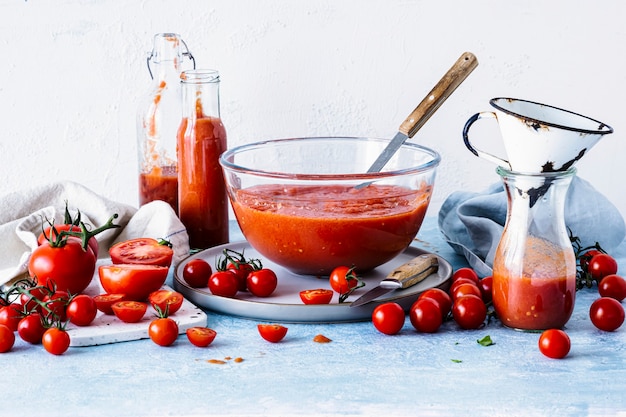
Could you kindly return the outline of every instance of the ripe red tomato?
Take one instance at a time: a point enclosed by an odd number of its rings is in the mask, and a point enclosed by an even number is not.
[[[606,276],[600,281],[598,285],[598,289],[600,296],[605,297],[610,297],[615,299],[621,302],[626,298],[626,280],[622,277],[615,274],[611,274]]]
[[[453,318],[462,329],[476,329],[480,327],[486,318],[486,314],[487,312],[485,304],[480,296],[472,295],[466,295],[456,299],[453,304],[452,310]]]
[[[113,264],[130,264],[151,265],[169,267],[171,264],[173,256],[173,250],[170,246],[169,242],[163,240],[159,241],[151,238],[137,238],[117,243],[108,250]]]
[[[21,313],[22,309],[21,304],[17,303],[12,303],[14,304],[7,305],[0,308],[0,324],[5,325],[13,331],[16,331],[19,322],[23,316]]]
[[[153,292],[161,288],[167,277],[169,268],[161,266],[151,265],[127,264],[118,264],[114,265],[101,265],[98,270],[100,281],[104,290],[110,294],[124,294],[126,300],[143,301]]]
[[[541,353],[550,358],[557,359],[563,358],[569,353],[571,345],[570,338],[563,330],[557,329],[548,329],[543,332],[540,337],[538,343],[539,349]]]
[[[334,291],[340,294],[345,294],[352,290],[356,288],[359,283],[358,277],[354,271],[354,268],[350,268],[346,266],[338,266],[331,272],[329,280],[330,284]]]
[[[462,278],[466,278],[472,280],[476,284],[480,283],[479,282],[479,278],[477,274],[473,269],[467,267],[463,267],[458,269],[453,273],[452,282],[454,283],[457,279]]]
[[[205,347],[211,344],[215,338],[217,334],[214,330],[204,327],[193,327],[186,330],[186,334],[189,341],[194,345],[198,347]]]
[[[439,303],[434,299],[425,297],[423,298],[419,298],[411,307],[409,311],[409,315],[411,323],[418,332],[429,333],[434,333],[438,331],[443,321],[443,315]]]
[[[329,304],[331,301],[334,293],[332,290],[319,288],[319,289],[304,290],[299,293],[300,298],[304,304],[310,305],[311,304]]]
[[[49,318],[53,319],[57,319],[64,322],[67,318],[66,310],[69,300],[69,294],[64,291],[57,290],[57,291],[46,296],[43,300],[47,307],[50,311],[43,309],[41,310],[41,314]],[[52,317],[48,316],[52,315]]]
[[[259,333],[263,339],[270,342],[275,343],[279,342],[286,336],[288,329],[287,327],[277,324],[258,324],[257,327]]]
[[[405,322],[405,313],[403,309],[399,304],[392,302],[377,305],[372,314],[372,321],[376,329],[383,334],[394,335],[400,332]]]
[[[449,293],[452,297],[452,295],[460,285],[467,284],[472,285],[478,288],[478,284],[477,284],[472,280],[468,278],[458,278],[458,279],[454,281],[451,285],[449,289]]]
[[[64,231],[81,232],[82,230],[80,226],[68,224],[55,224],[54,229],[50,226],[45,228],[43,232],[39,235],[38,240],[38,245],[41,245],[49,239],[51,230],[52,230],[52,238],[53,240],[57,239],[59,234]],[[99,249],[99,244],[95,237],[91,237],[88,241],[88,245],[91,249],[96,257],[98,257]],[[68,238],[74,238],[78,239],[78,237],[71,236]]]
[[[193,259],[185,264],[183,271],[183,277],[186,282],[190,286],[194,288],[200,288],[208,286],[208,281],[212,273],[212,268],[209,263],[202,259]]]
[[[437,288],[433,288],[425,291],[421,294],[418,299],[426,298],[434,300],[437,303],[442,315],[442,320],[446,318],[449,313],[450,313],[452,305],[452,300],[450,296],[444,290]]]
[[[172,315],[176,313],[181,307],[183,303],[184,299],[183,294],[172,290],[162,289],[154,292],[149,295],[148,300],[155,310],[159,310],[164,313],[168,315]]]
[[[60,355],[66,352],[69,347],[71,342],[69,334],[65,330],[55,327],[51,327],[45,331],[42,337],[42,343],[46,351],[55,355]]]
[[[492,300],[493,282],[493,277],[491,276],[481,278],[479,286],[481,291],[482,297],[483,300],[486,304],[491,302]]]
[[[100,294],[93,297],[95,303],[98,310],[99,310],[105,314],[109,315],[113,315],[114,313],[112,309],[112,305],[119,301],[124,301],[124,294]]]
[[[116,317],[122,321],[128,323],[134,323],[138,322],[142,319],[145,314],[147,310],[147,304],[142,302],[134,301],[120,301],[112,304],[112,309]]]
[[[238,291],[244,291],[248,290],[248,284],[247,280],[250,273],[254,272],[254,268],[251,264],[244,262],[230,262],[227,266],[227,270],[231,271],[235,275],[237,279],[238,285]]]
[[[251,271],[247,277],[247,287],[249,292],[258,297],[268,297],[273,293],[277,286],[278,282],[276,274],[272,270],[265,268]]]
[[[13,347],[15,340],[15,336],[14,331],[4,324],[0,324],[0,353],[4,353],[9,351]]]
[[[85,290],[91,281],[95,270],[96,261],[96,257],[90,249],[83,249],[82,244],[78,239],[67,239],[64,245],[59,247],[50,246],[49,242],[45,242],[41,245],[34,249],[28,263],[28,269],[29,273],[32,277],[36,277],[39,285],[47,285],[49,280],[53,282],[57,290],[64,291],[73,294],[78,294]]]
[[[482,293],[480,289],[476,284],[472,284],[466,283],[467,284],[462,284],[455,287],[453,292],[451,294],[451,298],[453,301],[462,296],[470,294],[476,295],[482,299]]]
[[[18,325],[17,331],[20,337],[25,341],[32,344],[37,344],[41,343],[43,335],[46,330],[42,322],[42,318],[40,314],[36,313],[31,313],[21,319]]]
[[[580,256],[580,264],[581,268],[583,271],[588,272],[588,268],[589,262],[593,256],[603,253],[598,250],[593,249],[586,252]]]
[[[174,343],[178,336],[179,329],[177,323],[171,318],[164,317],[162,318],[157,318],[150,323],[148,330],[149,338],[155,343],[161,346],[169,346]]]
[[[85,294],[81,294],[72,298],[66,308],[67,319],[72,323],[78,326],[87,326],[91,324],[95,318],[98,310],[97,305],[93,298]]]
[[[613,298],[607,297],[601,297],[593,302],[590,308],[590,313],[589,311],[590,318],[595,327],[604,331],[613,331],[619,328],[623,324],[625,317],[624,307],[618,301]]]
[[[593,256],[589,262],[588,267],[588,271],[595,280],[599,281],[605,276],[617,273],[618,267],[617,263],[613,257],[607,254],[601,253]]]
[[[224,271],[217,271],[212,274],[208,282],[208,286],[212,294],[219,296],[227,297],[231,298],[235,296],[238,290],[238,282],[236,277],[231,271],[228,270]]]

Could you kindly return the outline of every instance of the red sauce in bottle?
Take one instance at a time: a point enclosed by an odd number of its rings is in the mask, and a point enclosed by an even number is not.
[[[176,213],[178,213],[178,180],[176,166],[171,167],[153,167],[149,173],[140,173],[139,178],[139,204],[143,205],[152,201],[161,200],[169,204]]]

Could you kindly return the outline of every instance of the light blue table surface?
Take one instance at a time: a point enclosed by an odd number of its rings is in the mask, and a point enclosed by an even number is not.
[[[58,357],[18,340],[12,352],[0,356],[3,373],[0,384],[3,401],[0,407],[0,416],[248,416],[271,415],[486,416],[547,416],[626,415],[626,326],[613,333],[605,333],[595,329],[588,318],[588,308],[598,294],[595,289],[578,291],[574,314],[566,328],[573,344],[570,354],[564,360],[552,360],[542,356],[537,347],[538,334],[513,331],[493,322],[480,330],[460,331],[454,322],[448,322],[435,334],[417,334],[408,320],[398,336],[386,336],[376,331],[371,322],[335,324],[290,324],[287,336],[281,343],[271,344],[259,338],[255,321],[208,312],[208,326],[219,332],[216,340],[207,348],[192,347],[183,335],[169,348],[160,347],[148,340],[75,348]],[[439,253],[456,268],[466,264],[441,240],[435,218],[428,218],[418,236],[416,246]],[[626,270],[626,242],[613,254],[618,260],[621,272]],[[211,364],[206,360],[242,357],[242,363]],[[489,334],[496,345],[482,347],[476,340]],[[321,333],[333,340],[327,344],[314,343],[311,338]],[[243,239],[237,230],[231,234],[232,242]]]

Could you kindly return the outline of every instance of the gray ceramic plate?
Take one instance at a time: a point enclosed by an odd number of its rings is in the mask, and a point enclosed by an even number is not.
[[[263,321],[314,323],[341,322],[370,320],[372,312],[376,306],[385,302],[398,302],[406,311],[422,292],[433,287],[447,288],[453,272],[450,264],[438,255],[439,263],[438,271],[412,287],[393,291],[384,295],[372,302],[358,307],[350,308],[350,303],[375,286],[395,268],[422,254],[431,253],[418,248],[410,247],[397,257],[360,277],[366,282],[365,286],[355,291],[346,302],[339,304],[337,293],[329,305],[304,305],[299,297],[299,292],[307,289],[330,288],[328,279],[294,274],[264,258],[246,242],[236,242],[208,249],[197,253],[185,259],[177,265],[174,271],[174,287],[189,300],[201,307],[221,313]],[[198,258],[206,260],[212,267],[221,255],[224,247],[240,252],[244,251],[246,258],[259,258],[264,266],[275,271],[278,278],[278,287],[270,297],[264,298],[256,297],[246,292],[239,292],[235,298],[228,298],[212,295],[208,288],[193,288],[188,286],[182,277],[183,266],[190,260]]]

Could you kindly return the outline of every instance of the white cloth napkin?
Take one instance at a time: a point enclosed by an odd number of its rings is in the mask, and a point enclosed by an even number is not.
[[[506,221],[507,209],[507,199],[502,183],[496,183],[482,193],[458,191],[453,193],[446,199],[439,212],[438,225],[446,240],[457,253],[464,256],[470,265],[482,276],[491,275],[494,255]],[[626,234],[626,227],[622,216],[614,205],[588,182],[577,176],[572,181],[566,197],[565,222],[575,236],[580,238],[582,247],[592,246],[597,242],[609,253],[623,241]]]
[[[113,221],[122,227],[104,231],[96,236],[99,243],[99,258],[108,258],[108,248],[115,243],[134,238],[146,237],[158,239],[162,238],[171,242],[174,250],[173,265],[189,254],[189,243],[186,229],[168,203],[156,201],[147,204],[138,209],[132,206],[116,202],[98,195],[80,184],[65,181],[7,194],[0,198],[0,285],[27,272],[27,265],[30,254],[37,245],[37,236],[42,232],[42,224],[48,219],[60,224],[64,218],[66,203],[71,215],[75,217],[80,209],[81,220],[95,228],[103,225],[116,213],[119,217]]]

